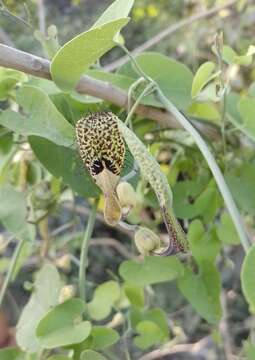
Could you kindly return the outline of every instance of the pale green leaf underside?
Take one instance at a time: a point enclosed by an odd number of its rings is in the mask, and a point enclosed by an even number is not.
[[[89,66],[95,63],[98,59],[115,45],[114,40],[114,36],[126,25],[129,20],[128,18],[122,18],[105,24],[100,27],[95,28],[80,34],[68,42],[60,49],[54,57],[51,64],[51,74],[54,81],[63,91],[71,91],[75,86],[83,74],[88,70]]]
[[[111,21],[117,20],[121,18],[127,17],[134,4],[134,0],[116,0],[106,9],[100,17],[95,23],[92,28],[93,29]]]

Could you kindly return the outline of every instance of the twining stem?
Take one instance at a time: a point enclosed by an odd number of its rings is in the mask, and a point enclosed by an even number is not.
[[[155,86],[154,83],[150,82],[144,89],[138,97],[134,104],[130,110],[127,117],[124,123],[128,125],[137,107],[141,101],[144,96]]]
[[[23,247],[25,244],[26,240],[23,239],[19,241],[12,257],[11,263],[6,276],[3,284],[0,291],[0,307],[1,307],[6,291],[11,280],[17,263],[18,259]]]
[[[147,75],[146,74],[142,69],[136,60],[130,53],[128,49],[127,49],[125,45],[118,43],[115,44],[120,47],[127,55],[130,59],[132,63],[134,66],[135,71],[143,77],[146,81],[151,82],[151,78]]]
[[[86,271],[87,261],[88,245],[93,231],[96,218],[97,209],[98,203],[99,200],[97,199],[92,206],[89,216],[83,239],[80,258],[79,277],[79,293],[81,298],[86,302]]]
[[[215,159],[209,149],[207,145],[199,133],[179,110],[166,98],[162,92],[159,87],[156,88],[157,96],[166,109],[168,111],[173,114],[180,123],[189,133],[192,136],[203,155],[209,166],[224,200],[236,229],[239,235],[240,241],[246,253],[250,246],[250,242],[245,230],[241,217],[231,194],[219,167]]]
[[[142,77],[139,78],[129,87],[128,92],[128,107],[127,109],[128,113],[129,113],[131,109],[132,95],[134,91],[139,85],[145,81],[146,80]]]

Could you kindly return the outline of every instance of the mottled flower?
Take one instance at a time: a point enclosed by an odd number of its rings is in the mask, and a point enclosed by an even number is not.
[[[111,112],[95,112],[97,113],[92,113],[81,119],[76,124],[76,136],[79,149],[80,157],[98,186],[101,188],[105,198],[104,216],[107,223],[113,226],[117,224],[121,217],[121,207],[116,192],[116,188],[120,179],[120,174],[123,166],[125,155],[125,146],[123,138],[119,130],[116,116]]]

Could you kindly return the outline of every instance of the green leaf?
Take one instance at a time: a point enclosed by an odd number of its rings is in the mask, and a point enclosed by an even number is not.
[[[110,83],[122,89],[127,91],[132,84],[134,83],[135,79],[131,77],[117,73],[112,73],[99,70],[95,70],[91,69],[93,70],[88,70],[87,75],[95,79]]]
[[[112,307],[116,301],[120,298],[121,293],[120,292],[120,288],[118,283],[114,281],[108,281],[98,286],[95,291],[94,294],[92,301],[87,304],[88,312],[92,319],[97,320],[97,321],[101,320],[105,318],[110,314]]]
[[[97,350],[101,350],[110,346],[111,346],[117,342],[118,342],[119,338],[119,334],[114,330],[110,328],[102,326],[94,326],[92,329],[91,333],[92,339],[92,346],[91,344],[92,349]]]
[[[80,359],[83,360],[107,360],[106,358],[97,352],[96,352],[92,350],[86,350],[82,352]]]
[[[217,233],[219,238],[222,242],[223,243],[231,245],[238,245],[240,244],[240,240],[235,228],[235,227],[230,216],[227,212],[224,212],[221,216],[220,222],[217,227]]]
[[[53,81],[41,78],[34,77],[30,77],[29,82],[28,80],[27,85],[40,88],[42,91],[48,95],[53,95],[61,93],[61,91],[56,85]]]
[[[209,102],[213,102],[215,103],[219,102],[222,98],[222,93],[223,95],[222,88],[221,89],[220,86],[219,82],[215,81],[213,81],[206,85],[199,93],[196,97],[196,101],[203,103]]]
[[[242,132],[251,139],[255,142],[255,130],[254,123],[251,119],[251,114],[249,114],[249,111],[254,111],[254,99],[246,97],[243,97],[240,101],[240,95],[233,93],[228,94],[226,98],[226,107],[228,115],[229,120]]]
[[[128,283],[124,285],[124,291],[129,301],[132,305],[140,308],[144,307],[144,291],[142,287],[137,286],[133,284],[128,284]]]
[[[184,276],[178,279],[178,286],[181,292],[198,313],[208,322],[214,324],[218,323],[221,317],[220,292],[221,287],[220,284],[220,278],[219,273],[216,268],[214,264],[208,261],[204,261],[206,262],[200,263],[199,274],[195,275],[190,268],[185,268]]]
[[[255,53],[255,47],[254,45],[250,45],[245,55],[238,55],[230,46],[226,45],[224,45],[223,48],[223,60],[230,65],[236,64],[239,65],[247,66],[251,65],[251,64],[253,60],[253,56]]]
[[[129,18],[122,18],[108,23],[80,34],[65,44],[57,53],[54,57],[51,63],[51,74],[54,81],[62,90],[71,91],[75,86],[83,74],[88,70],[89,66],[96,62],[100,57],[112,48],[115,44],[113,40],[116,34],[118,34],[121,28],[127,24]]]
[[[38,88],[30,86],[22,86],[17,93],[17,100],[27,115],[25,116],[13,111],[7,110],[0,114],[0,124],[22,135],[37,135],[46,138],[59,145],[70,147],[72,145],[74,140],[74,129],[58,111],[48,96],[48,95]]]
[[[217,236],[215,229],[212,229],[209,233],[209,231],[205,232],[202,222],[198,220],[194,220],[189,227],[188,238],[191,250],[194,257],[197,263],[200,264],[207,261],[214,262],[221,248],[221,244]]]
[[[123,279],[129,283],[134,284],[138,286],[145,286],[153,284],[172,280],[178,277],[183,275],[183,266],[177,258],[173,256],[171,257],[159,257],[151,256],[145,258],[143,262],[137,262],[133,260],[124,261],[119,268],[119,272]]]
[[[227,45],[224,45],[223,48],[222,54],[222,58],[227,64],[231,65],[235,63],[235,58],[238,56],[237,53],[232,49],[233,48]]]
[[[0,349],[0,359],[3,360],[25,360],[26,358],[26,354],[19,349],[14,347],[12,348],[8,348]]]
[[[238,105],[238,109],[240,114],[243,121],[241,125],[241,128],[246,134],[247,135],[254,140],[255,140],[255,124],[253,115],[255,111],[255,100],[254,98],[242,97]]]
[[[218,210],[222,204],[222,199],[216,187],[215,183],[209,182],[209,183],[202,193],[198,196],[195,202],[193,207],[194,209],[193,217],[200,215],[205,223],[211,223],[215,217],[217,213]]]
[[[231,191],[241,210],[251,215],[255,215],[255,195],[254,191],[255,175],[255,163],[244,163],[237,168],[233,169],[226,174],[226,178],[228,186],[229,186]]]
[[[187,109],[191,102],[190,94],[191,90],[193,75],[189,68],[177,61],[155,52],[146,52],[136,57],[136,60],[145,73],[158,83],[159,86],[169,100],[177,107],[183,110]],[[122,67],[119,71],[120,74],[136,79],[140,77],[133,68],[131,63],[129,62]],[[162,105],[151,96],[146,96],[142,101],[143,104],[152,105],[161,107]]]
[[[149,310],[139,309],[136,307],[132,306],[130,310],[130,315],[131,325],[134,330],[139,322],[144,321],[150,321],[155,323],[161,330],[164,335],[164,339],[167,340],[169,339],[169,329],[167,317],[166,313],[161,309],[159,308],[154,308]]]
[[[191,95],[193,99],[197,97],[198,95],[205,86],[206,85],[218,75],[218,73],[214,73],[215,67],[216,67],[214,63],[208,61],[202,64],[197,71],[194,77],[192,85]]]
[[[23,192],[19,192],[9,185],[0,187],[0,204],[1,202],[0,211],[0,220],[7,230],[14,234],[19,234],[26,221],[27,210],[26,207],[26,196]]]
[[[45,264],[39,272],[37,273],[34,285],[34,290],[29,301],[24,308],[17,325],[17,332],[16,337],[17,343],[21,349],[30,353],[34,353],[41,349],[37,338],[36,337],[35,332],[39,322],[49,309],[58,303],[59,292],[62,286],[59,275],[55,267],[49,264]]]
[[[187,219],[192,219],[196,217],[201,216],[208,220],[217,209],[219,196],[215,184],[208,183],[208,179],[207,176],[201,177],[195,181],[191,180],[182,181],[178,181],[175,185],[173,190],[174,198],[174,210],[178,218]],[[193,168],[193,161],[192,163],[191,163]]]
[[[255,313],[255,288],[254,275],[255,253],[255,245],[253,245],[249,250],[245,257],[242,267],[241,272],[241,278],[242,290],[244,295],[246,299],[249,304],[251,312]]]
[[[192,103],[188,110],[188,115],[195,118],[200,119],[208,120],[213,122],[215,123],[219,123],[220,118],[220,114],[219,112],[213,104],[207,103],[199,103],[193,102],[195,103]]]
[[[36,335],[42,348],[51,349],[72,344],[80,343],[88,337],[91,331],[91,324],[87,321],[82,321],[82,314],[85,309],[85,305],[82,300],[73,298],[73,299],[68,300],[63,303],[56,306],[47,313],[40,321],[36,330]]]
[[[48,171],[57,178],[62,178],[63,182],[69,185],[77,193],[85,197],[98,197],[100,191],[79,158],[78,152],[69,148],[57,145],[46,139],[40,138],[41,137],[30,136],[29,141],[32,149],[37,158]]]
[[[95,23],[92,28],[98,27],[103,25],[106,23],[123,18],[127,17],[133,6],[134,2],[134,0],[115,0],[103,13],[100,17]]]
[[[16,70],[0,67],[0,100],[2,101],[7,99],[10,94],[17,84],[23,82],[27,80],[27,75],[23,73]]]
[[[146,320],[141,322],[137,325],[136,330],[140,335],[135,337],[134,342],[136,346],[142,349],[146,349],[150,347],[155,344],[160,343],[164,339],[164,335],[159,327],[153,322]]]
[[[33,226],[27,224],[26,219],[27,214],[26,199],[26,194],[17,191],[12,187],[8,185],[0,187],[0,204],[1,202],[0,211],[0,221],[8,231],[14,235],[19,239],[32,240],[35,235]]]

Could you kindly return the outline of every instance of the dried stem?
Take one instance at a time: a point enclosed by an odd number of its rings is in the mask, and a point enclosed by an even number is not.
[[[47,60],[19,50],[0,44],[0,66],[15,69],[34,76],[51,80],[49,68],[51,63]],[[106,82],[100,81],[84,75],[80,80],[76,88],[77,91],[81,93],[86,94],[100,98],[122,108],[128,109],[128,94],[121,89]],[[180,124],[170,114],[163,110],[150,106],[140,105],[136,108],[135,113],[139,116],[154,120],[163,127],[168,128],[181,128]],[[197,129],[204,135],[212,140],[215,140],[220,138],[219,128],[193,120],[192,122]]]

